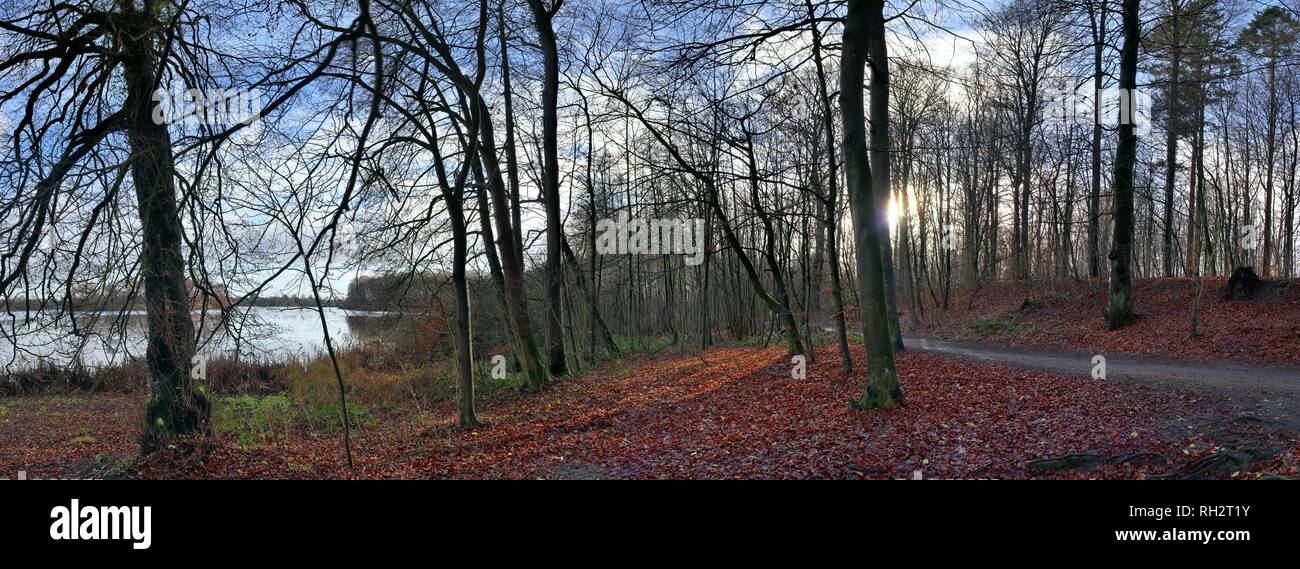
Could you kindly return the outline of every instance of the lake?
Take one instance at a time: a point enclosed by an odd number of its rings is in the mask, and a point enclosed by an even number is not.
[[[57,321],[53,314],[37,313],[26,319],[20,314],[0,314],[0,364],[6,372],[27,369],[42,363],[64,366],[76,362],[92,367],[116,364],[145,354],[146,322],[144,311],[130,311],[120,318],[117,313],[75,312],[76,327],[67,313]],[[283,360],[292,356],[313,355],[325,351],[324,335],[319,314],[312,308],[284,307],[255,307],[235,310],[223,327],[219,313],[211,312],[203,319],[204,332],[198,353],[211,357],[226,355],[259,360]],[[325,308],[325,317],[335,346],[354,341],[384,313],[355,312],[337,308]]]

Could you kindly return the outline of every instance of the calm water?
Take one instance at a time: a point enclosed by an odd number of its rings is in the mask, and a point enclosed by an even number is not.
[[[0,314],[0,368],[9,371],[29,368],[41,363],[65,365],[78,361],[87,366],[99,366],[117,363],[145,354],[146,322],[143,311],[134,311],[121,318],[115,313],[76,312],[76,327],[66,314],[56,322],[51,314],[38,313],[26,320],[20,315]],[[203,320],[204,333],[199,352],[209,356],[238,354],[242,358],[281,360],[294,355],[312,355],[324,351],[324,334],[319,316],[315,309],[256,307],[240,310],[223,323],[218,314],[211,313]],[[347,311],[328,307],[325,312],[330,334],[336,345],[353,341],[360,332],[356,328],[380,314]]]

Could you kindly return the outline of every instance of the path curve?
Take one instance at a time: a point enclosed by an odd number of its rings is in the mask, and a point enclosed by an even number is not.
[[[1118,354],[1092,354],[1031,348],[1011,347],[989,343],[945,340],[915,336],[904,336],[904,343],[907,350],[952,356],[975,361],[992,362],[1023,368],[1085,378],[1092,378],[1094,355],[1105,356],[1107,380],[1129,380],[1177,390],[1191,390],[1222,395],[1242,405],[1244,411],[1280,421],[1294,427],[1300,427],[1300,369],[1265,365],[1255,366],[1223,361],[1200,362]]]

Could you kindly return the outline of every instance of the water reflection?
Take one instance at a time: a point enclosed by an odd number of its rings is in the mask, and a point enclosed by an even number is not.
[[[26,369],[42,364],[65,366],[76,363],[92,367],[116,364],[145,355],[147,320],[143,311],[127,311],[120,313],[80,312],[58,318],[52,313],[35,313],[26,318],[21,314],[4,314],[0,320],[0,364],[8,371]],[[199,353],[210,356],[227,355],[260,360],[282,360],[292,356],[308,356],[324,351],[324,334],[320,316],[314,308],[255,307],[233,311],[225,319],[215,310],[201,317],[196,313],[196,332],[201,332]],[[332,339],[339,345],[367,337],[378,327],[382,314],[350,311],[337,308],[325,308],[325,321]]]

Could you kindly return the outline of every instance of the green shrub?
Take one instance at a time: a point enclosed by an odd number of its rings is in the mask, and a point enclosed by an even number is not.
[[[1019,315],[1004,319],[998,316],[991,316],[978,319],[969,326],[981,336],[989,336],[1003,334],[1025,336],[1034,336],[1037,332],[1036,327],[1019,323]]]
[[[259,398],[253,395],[221,396],[215,397],[211,421],[214,433],[218,436],[228,436],[236,438],[243,444],[258,444],[267,443],[289,434],[298,417],[286,393],[278,393]]]
[[[269,444],[287,438],[298,426],[334,431],[341,430],[342,422],[341,407],[337,401],[312,406],[296,404],[291,393],[278,393],[261,397],[250,395],[228,396],[218,396],[213,407],[212,423],[214,434],[219,437],[232,437],[247,445]],[[373,426],[379,421],[367,406],[349,401],[348,410],[354,426]]]
[[[300,415],[306,423],[334,432],[342,431],[342,417],[341,406],[338,402],[311,410],[311,414]],[[348,407],[348,413],[351,419],[351,424],[354,428],[358,426],[375,426],[379,421],[370,408],[350,401]]]
[[[986,336],[1013,331],[1015,327],[1015,318],[1009,320],[996,316],[990,316],[978,319],[972,324],[972,328],[982,336]]]
[[[124,456],[120,459],[110,454],[104,453],[100,453],[95,456],[95,461],[102,476],[107,479],[121,478],[130,472],[132,466],[134,461],[134,456],[130,455]]]

